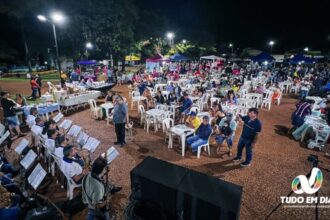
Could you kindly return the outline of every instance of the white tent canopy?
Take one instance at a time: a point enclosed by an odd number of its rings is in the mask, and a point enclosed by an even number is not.
[[[208,55],[210,56],[204,56],[200,57],[200,60],[212,60],[214,62],[216,60],[226,60],[223,58],[218,56],[212,55]]]

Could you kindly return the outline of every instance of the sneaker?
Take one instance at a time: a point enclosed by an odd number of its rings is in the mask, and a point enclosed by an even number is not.
[[[233,159],[233,162],[239,162],[241,159],[242,158],[236,157]]]
[[[247,167],[251,166],[251,163],[246,161],[240,164],[242,167]]]

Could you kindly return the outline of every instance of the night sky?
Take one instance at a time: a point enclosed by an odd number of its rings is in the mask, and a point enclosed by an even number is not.
[[[153,0],[134,0],[139,8],[151,10],[161,16],[166,18],[166,30],[164,30],[164,36],[167,31],[173,31],[176,35],[175,40],[192,39],[202,44],[215,44],[220,48],[232,43],[238,48],[252,47],[257,49],[269,51],[268,41],[274,40],[276,45],[272,48],[274,53],[282,53],[287,50],[291,49],[308,47],[312,50],[321,50],[325,52],[329,52],[330,42],[330,18],[329,14],[330,0],[303,0],[299,1],[289,0],[266,1],[256,0],[170,0],[163,1]],[[36,56],[40,51],[44,52],[44,48],[52,46],[51,27],[47,28],[35,19],[36,18],[32,16],[24,21],[30,24],[30,28],[27,35],[30,45],[32,56]],[[16,48],[20,57],[24,57],[23,47],[21,42],[20,27],[11,19],[6,16],[0,14],[0,24],[2,30],[0,36],[0,48],[9,45]]]
[[[290,0],[264,1],[258,0],[205,0],[201,1],[197,0],[183,0],[179,1],[173,0],[162,1],[146,0],[139,0],[140,3],[157,11],[157,12],[166,16],[171,20],[174,31],[187,36],[191,31],[202,30],[209,32],[209,37],[214,39],[219,44],[231,42],[237,46],[242,48],[247,47],[255,47],[264,50],[268,49],[267,41],[273,40],[277,43],[274,47],[274,52],[282,52],[289,49],[307,47],[314,49],[329,51],[330,41],[330,18],[329,14],[330,4],[330,0],[304,0],[300,1]]]

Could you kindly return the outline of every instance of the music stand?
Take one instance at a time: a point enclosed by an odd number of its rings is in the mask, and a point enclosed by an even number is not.
[[[21,155],[24,149],[28,146],[29,142],[27,139],[23,138],[20,142],[15,149],[15,152],[19,154],[20,155]]]
[[[102,154],[102,158],[103,156],[106,160],[107,158],[107,163],[110,164],[119,154],[119,152],[115,149],[116,148],[112,146],[112,147],[109,148],[106,152]]]
[[[77,125],[73,125],[68,132],[68,136],[69,135],[76,138],[81,130],[82,128],[81,127]]]
[[[65,129],[63,130],[68,130],[72,124],[72,121],[70,120],[65,119],[59,126],[59,127]]]
[[[34,190],[38,190],[37,189],[40,185],[44,179],[47,174],[47,173],[40,164],[41,163],[38,163],[32,172],[29,176],[28,179],[28,183],[32,186]]]
[[[89,151],[93,153],[96,149],[100,143],[100,141],[92,137],[88,137],[90,138],[86,141],[88,142],[83,146],[83,148],[88,150]]]
[[[25,156],[20,162],[20,164],[25,168],[23,169],[28,170],[31,166],[37,157],[37,155],[33,150],[29,150],[29,151]]]
[[[7,132],[6,132],[1,136],[0,141],[0,145],[9,137],[10,133],[8,130]]]
[[[81,131],[77,139],[77,142],[81,147],[85,145],[89,137],[86,133],[82,131],[82,133]]]
[[[53,119],[57,124],[64,116],[61,112],[57,114]]]

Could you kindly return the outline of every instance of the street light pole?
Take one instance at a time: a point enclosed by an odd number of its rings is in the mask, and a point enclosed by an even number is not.
[[[57,37],[55,23],[61,23],[63,22],[65,18],[62,14],[58,12],[53,12],[49,18],[43,15],[38,15],[37,17],[40,21],[45,22],[49,22],[53,25],[52,26],[54,37],[55,45],[57,61],[57,68],[58,68],[61,85],[63,88],[64,83],[65,83],[61,76],[61,66],[59,58],[59,51]]]
[[[59,52],[57,39],[56,28],[54,23],[52,23],[54,37],[55,43],[56,52],[57,60],[57,66],[59,71],[60,77],[61,79],[61,65],[59,59]]]
[[[272,49],[275,42],[274,41],[270,41],[269,43],[270,47],[270,51],[272,54]]]

